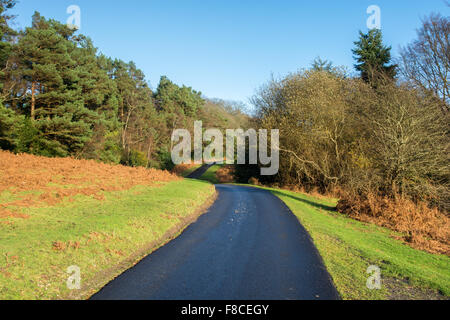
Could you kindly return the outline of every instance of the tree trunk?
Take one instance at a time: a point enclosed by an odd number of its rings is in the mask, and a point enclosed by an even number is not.
[[[147,168],[151,167],[150,166],[150,162],[152,149],[153,141],[151,138],[150,140],[147,153]]]
[[[32,83],[31,92],[31,119],[34,120],[35,120],[35,113],[36,95],[36,82],[33,81]]]

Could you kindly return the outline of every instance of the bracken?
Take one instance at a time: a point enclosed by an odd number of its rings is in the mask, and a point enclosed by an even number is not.
[[[430,208],[424,203],[417,204],[410,200],[400,197],[392,199],[372,194],[368,194],[363,200],[359,197],[346,195],[338,204],[337,208],[339,212],[346,214],[359,221],[373,223],[404,234],[401,238],[409,245],[414,248],[437,254],[444,254],[450,257],[450,218],[435,208]]]
[[[98,200],[103,200],[105,191],[117,191],[128,190],[135,186],[161,186],[161,184],[181,179],[174,174],[164,171],[153,169],[127,167],[119,165],[110,165],[90,160],[76,160],[72,158],[51,158],[22,154],[18,155],[4,151],[0,151],[0,195],[6,191],[14,195],[14,200],[0,202],[0,218],[27,218],[29,217],[18,212],[19,208],[50,206],[55,205],[66,199],[73,200],[74,196],[80,195],[91,196]]]

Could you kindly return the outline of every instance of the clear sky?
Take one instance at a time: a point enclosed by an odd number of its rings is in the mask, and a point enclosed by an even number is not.
[[[121,1],[99,0],[20,0],[14,12],[17,16],[16,27],[23,28],[30,25],[33,12],[38,10],[43,16],[65,22],[69,16],[66,12],[68,5],[78,5],[81,10],[81,33],[91,37],[100,51],[108,56],[134,62],[144,71],[153,89],[157,86],[160,76],[165,75],[178,84],[185,84],[203,92],[205,96],[247,102],[257,88],[269,80],[272,74],[276,77],[308,66],[317,55],[332,61],[336,65],[354,66],[351,50],[358,37],[358,30],[367,31],[368,6],[377,5],[381,8],[383,32],[386,44],[393,46],[393,55],[397,54],[399,46],[404,45],[414,39],[421,19],[433,11],[448,15],[450,11],[443,0],[294,0],[135,0]]]

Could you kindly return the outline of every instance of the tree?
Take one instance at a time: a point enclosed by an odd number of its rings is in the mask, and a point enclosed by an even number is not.
[[[0,0],[0,66],[2,70],[5,66],[7,61],[11,53],[12,45],[12,40],[15,35],[18,33],[10,27],[9,23],[15,16],[8,15],[7,11],[13,8],[16,4],[16,0]]]
[[[33,17],[33,27],[26,29],[17,46],[17,50],[18,62],[20,66],[23,79],[27,83],[27,88],[30,93],[29,113],[32,120],[36,118],[36,111],[44,115],[52,110],[56,107],[72,100],[76,95],[70,91],[77,89],[70,85],[75,83],[77,74],[73,71],[76,67],[76,63],[71,56],[71,52],[73,49],[73,44],[62,36],[54,27],[57,22],[53,21],[47,21],[36,12]]]
[[[90,159],[97,159],[105,162],[114,163],[118,163],[121,156],[121,150],[118,143],[119,139],[120,122],[118,112],[118,92],[116,84],[110,75],[113,63],[112,60],[102,55],[97,56],[97,50],[93,45],[92,40],[82,35],[79,35],[72,38],[76,46],[72,53],[72,57],[76,62],[77,66],[76,70],[78,77],[77,84],[81,91],[79,95],[83,98],[84,107],[91,111],[95,111],[98,116],[98,120],[94,124],[92,137],[84,146],[77,156]]]
[[[313,62],[311,65],[311,69],[314,71],[319,71],[332,72],[334,68],[333,69],[333,64],[332,62],[327,60],[323,60],[319,57],[317,57]]]
[[[418,201],[426,201],[447,211],[449,207],[448,125],[448,115],[443,116],[436,103],[432,98],[405,84],[400,86],[394,81],[381,82],[374,88],[360,79],[347,78],[329,73],[308,70],[290,75],[280,80],[273,80],[252,99],[257,111],[257,128],[266,129],[280,128],[280,169],[278,175],[265,182],[275,182],[285,185],[295,185],[310,190],[315,188],[324,191],[337,187],[357,198],[375,194],[390,197],[400,196]],[[247,179],[256,170],[248,166],[237,170],[241,178]]]
[[[109,76],[107,72],[108,64],[107,58],[103,56],[97,56],[97,50],[94,46],[91,39],[82,35],[72,38],[76,46],[71,53],[72,58],[77,64],[76,70],[78,79],[77,84],[80,88],[81,92],[86,108],[100,112],[105,113],[108,118],[113,118],[117,116],[118,107],[117,96],[117,88],[115,83]]]
[[[448,17],[444,17],[439,14],[434,14],[423,21],[423,25],[418,32],[418,39],[401,50],[401,72],[405,78],[418,88],[426,92],[430,92],[434,95],[442,100],[442,110],[448,112],[450,109],[449,105],[450,101],[450,94],[448,82],[450,75],[450,47],[449,43],[450,25],[450,21]]]
[[[95,159],[108,162],[168,168],[172,166],[170,154],[171,135],[176,126],[191,128],[195,119],[206,120],[212,125],[220,124],[226,129],[246,121],[246,117],[235,108],[211,104],[207,110],[200,93],[189,87],[176,85],[164,76],[155,94],[150,88],[142,71],[134,64],[112,59],[98,53],[91,39],[72,30],[62,23],[51,19],[46,19],[37,12],[32,16],[32,26],[17,33],[9,27],[9,22],[13,17],[4,12],[14,6],[15,0],[0,0],[0,61],[1,65],[0,76],[0,148],[18,152],[25,152],[48,156],[71,156],[79,158]]]
[[[8,15],[7,11],[13,8],[16,4],[16,0],[0,0],[0,81],[0,90],[3,90],[6,79],[6,75],[7,63],[11,55],[13,46],[13,39],[18,33],[10,27],[9,23],[15,16]]]
[[[99,118],[96,112],[85,107],[84,100],[82,95],[83,89],[81,76],[82,68],[78,68],[75,54],[77,50],[72,37],[75,31],[56,21],[43,19],[38,12],[33,17],[33,27],[26,29],[20,39],[15,49],[16,59],[20,75],[26,89],[23,95],[21,106],[21,110],[27,110],[32,123],[39,132],[39,140],[38,147],[30,152],[51,156],[66,156],[70,154],[76,154],[92,136],[92,128]]]
[[[327,190],[331,187],[344,182],[347,177],[349,152],[350,145],[357,135],[349,135],[355,126],[347,124],[350,118],[347,113],[356,100],[347,93],[352,83],[349,79],[329,73],[317,71],[307,71],[290,75],[279,81],[273,81],[263,88],[253,100],[258,113],[259,125],[264,129],[280,128],[280,149],[282,156],[280,162],[279,181],[285,184],[300,185],[308,189],[317,187],[323,191]]]
[[[135,66],[134,62],[126,63],[120,60],[116,60],[113,64],[113,77],[117,87],[118,92],[119,112],[119,118],[122,124],[121,137],[121,145],[124,152],[124,157],[123,162],[126,162],[132,152],[133,147],[140,147],[136,146],[148,139],[148,135],[139,136],[135,130],[137,121],[143,121],[148,118],[145,116],[154,109],[152,98],[152,93],[145,79],[144,73]],[[152,123],[141,123],[147,128]]]
[[[170,148],[166,146],[166,154],[168,149],[172,149],[172,143],[170,136],[173,131],[178,128],[192,128],[193,124],[193,120],[197,115],[200,109],[205,103],[201,96],[201,92],[198,92],[189,87],[184,86],[180,87],[164,76],[162,76],[155,95],[155,100],[157,107],[164,115],[166,122],[166,126],[168,130],[166,139],[170,144]],[[167,159],[167,154],[163,156]]]
[[[163,76],[160,81],[156,94],[156,98],[157,102],[163,110],[171,112],[181,112],[188,117],[192,117],[196,115],[197,111],[204,103],[204,101],[201,97],[201,92],[198,92],[189,87],[184,86],[180,87],[172,82],[167,77]]]
[[[15,114],[12,110],[3,106],[3,102],[2,104],[0,100],[0,149],[6,150],[13,151],[17,145],[18,141],[18,136],[17,127],[18,123],[22,122],[23,119],[19,115]]]
[[[361,128],[361,134],[367,141],[365,154],[370,160],[372,177],[380,177],[380,191],[385,195],[392,196],[398,194],[420,200],[441,199],[441,203],[447,201],[447,211],[448,209],[448,179],[449,175],[448,156],[448,118],[442,116],[441,112],[436,106],[436,102],[429,96],[425,96],[405,85],[400,86],[389,84],[377,88],[377,95],[359,107],[360,122],[365,124]]]
[[[391,60],[391,47],[384,46],[383,44],[381,31],[377,29],[372,29],[366,35],[360,31],[360,40],[354,43],[356,47],[353,51],[354,57],[357,62],[355,66],[356,70],[360,72],[362,79],[366,82],[376,86],[380,79],[386,78],[391,79],[395,79],[397,65],[390,64]]]

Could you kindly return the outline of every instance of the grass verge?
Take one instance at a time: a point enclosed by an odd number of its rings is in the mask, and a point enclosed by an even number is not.
[[[185,171],[183,171],[182,176],[182,177],[186,177],[188,176],[195,171],[201,167],[203,165],[196,165],[194,166],[193,166]]]
[[[310,234],[323,259],[328,270],[332,277],[339,292],[344,299],[355,299],[359,300],[368,299],[438,299],[450,296],[450,257],[443,255],[435,255],[411,248],[398,240],[394,239],[395,233],[387,229],[371,224],[356,221],[336,212],[335,207],[338,202],[330,199],[320,199],[302,194],[282,190],[268,189],[286,203]],[[369,277],[367,270],[370,265],[376,265],[382,269],[383,284],[381,290],[369,290],[366,284]]]
[[[203,165],[194,165],[196,164],[190,165],[183,164],[175,167],[172,172],[180,176],[185,178],[198,169]]]
[[[199,208],[215,195],[214,187],[204,182],[191,180],[179,180],[158,187],[138,186],[126,191],[104,192],[104,200],[100,201],[88,196],[77,195],[73,202],[65,201],[56,206],[36,208],[22,208],[21,212],[31,217],[27,219],[12,219],[10,224],[0,224],[0,299],[82,299],[90,296],[111,280],[157,248],[167,243],[200,215]],[[81,269],[82,289],[78,291],[67,290],[66,282],[69,276],[66,269],[71,266],[77,266]]]
[[[218,178],[217,175],[217,171],[218,171],[224,166],[222,165],[213,165],[206,171],[200,179],[200,180],[207,181],[213,184],[218,184],[220,183]]]

